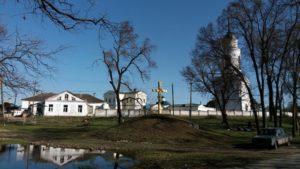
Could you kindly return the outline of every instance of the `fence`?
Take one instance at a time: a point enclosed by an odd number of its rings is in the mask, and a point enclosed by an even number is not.
[[[157,114],[157,111],[136,110],[122,110],[122,116],[125,117],[138,117],[150,114]],[[191,116],[195,117],[206,116],[221,116],[221,111],[211,110],[203,111],[197,110],[199,111],[193,111],[191,112]],[[117,115],[117,110],[115,109],[110,109],[106,110],[97,110],[95,113],[95,117],[116,117]],[[189,111],[187,110],[174,110],[174,114],[172,110],[162,110],[162,114],[177,116],[189,116]],[[251,111],[225,111],[227,112],[227,116],[242,116],[248,117],[253,116],[253,112]],[[283,112],[283,115],[291,117],[292,116],[292,112]],[[259,117],[262,117],[262,112],[257,112]],[[266,116],[268,117],[269,116],[269,112],[266,112]],[[298,116],[300,115],[298,112]],[[279,112],[278,115],[279,117]]]
[[[191,112],[191,116],[222,116],[221,111],[211,110],[203,111],[199,110],[197,111],[193,111]],[[164,110],[163,109],[162,114],[167,114],[177,116],[189,116],[189,110],[174,110],[174,114],[172,110]],[[251,111],[227,111],[227,115],[230,116],[252,116],[253,114],[253,112]],[[260,113],[260,117],[262,115],[261,111]]]
[[[193,111],[191,112],[191,116],[222,116],[221,111],[215,110],[211,110],[203,111],[199,110],[197,111]],[[189,110],[174,110],[174,114],[172,110],[162,110],[162,114],[172,115],[177,116],[189,116]],[[253,116],[253,112],[251,111],[230,111],[226,110],[227,116],[245,116],[245,117],[249,116]],[[286,116],[292,117],[292,112],[283,112],[283,115]],[[256,113],[260,117],[262,117],[262,112],[261,111]],[[269,116],[269,112],[266,112],[266,116],[268,117]],[[298,113],[298,117],[300,115],[299,111]],[[279,116],[279,111],[277,115]]]
[[[136,110],[132,109],[134,110],[122,110],[122,117],[138,117],[143,116],[148,114],[150,113],[145,110]],[[97,110],[95,113],[95,117],[116,117],[117,115],[117,110],[115,109],[110,109],[106,110]]]

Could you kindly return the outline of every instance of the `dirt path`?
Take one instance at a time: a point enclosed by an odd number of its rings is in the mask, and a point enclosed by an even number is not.
[[[290,155],[283,155],[282,158],[278,158],[274,159],[261,161],[255,164],[252,164],[248,166],[240,168],[235,168],[238,169],[300,169],[300,149],[296,147],[290,147],[286,150],[289,151]]]

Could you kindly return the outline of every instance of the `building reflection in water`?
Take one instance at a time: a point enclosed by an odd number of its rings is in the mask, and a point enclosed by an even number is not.
[[[50,164],[58,166],[61,168],[69,164],[73,166],[77,164],[79,165],[86,165],[90,163],[83,163],[90,160],[94,161],[92,163],[98,167],[103,168],[128,168],[133,166],[136,162],[129,158],[125,157],[121,154],[117,153],[108,152],[104,150],[75,149],[69,148],[54,147],[43,145],[23,145],[18,144],[14,145],[4,145],[0,146],[0,164],[8,167],[9,168],[13,166],[14,161],[9,158],[15,159],[16,166],[18,163],[22,163],[22,168],[30,168],[31,165],[40,166],[44,164]],[[51,166],[47,168],[52,168]],[[69,168],[70,166],[65,167]]]
[[[56,148],[42,145],[41,147],[40,145],[40,158],[44,160],[49,161],[60,166],[64,165],[82,156],[86,153],[89,153],[89,151],[84,149],[80,149],[62,148]]]

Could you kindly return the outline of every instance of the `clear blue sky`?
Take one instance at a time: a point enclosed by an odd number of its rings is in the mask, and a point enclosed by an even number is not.
[[[158,80],[161,80],[164,88],[169,91],[165,95],[168,101],[171,101],[171,84],[174,83],[175,95],[175,103],[189,103],[189,90],[188,85],[183,79],[180,73],[183,67],[190,63],[190,54],[195,42],[198,29],[210,22],[214,22],[230,1],[224,0],[100,0],[98,6],[91,9],[93,13],[101,12],[106,14],[111,20],[116,22],[128,20],[134,25],[136,31],[140,36],[140,38],[150,38],[152,42],[156,47],[151,56],[157,61],[158,68],[152,70],[150,81],[143,83],[138,80],[133,81],[134,87],[145,91],[148,95],[148,100],[152,103],[156,101],[156,95],[150,90],[156,87]],[[98,34],[97,29],[86,30],[82,29],[77,31],[67,32],[50,23],[47,18],[42,19],[37,16],[22,18],[24,10],[22,6],[13,1],[7,1],[0,6],[0,22],[8,27],[11,32],[17,29],[20,32],[41,39],[45,42],[44,46],[52,50],[60,45],[70,46],[67,50],[57,55],[57,59],[55,63],[57,71],[53,78],[40,79],[41,84],[40,88],[44,91],[49,92],[57,92],[68,90],[75,92],[96,93],[97,97],[103,98],[103,93],[112,88],[108,82],[108,77],[104,65],[100,65],[92,68],[92,64],[95,59],[101,57],[97,36]],[[193,102],[205,104],[209,98],[193,92]],[[107,41],[105,39],[101,42],[108,47]],[[85,1],[80,1],[84,7]]]

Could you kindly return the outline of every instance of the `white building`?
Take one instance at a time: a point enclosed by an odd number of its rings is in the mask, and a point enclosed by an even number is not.
[[[28,98],[22,99],[22,109],[32,112],[35,115],[40,114],[38,115],[51,116],[81,116],[94,115],[95,111],[99,109],[109,109],[108,104],[92,95],[86,94],[78,94],[72,93],[68,91],[65,91],[60,93],[42,93]]]
[[[203,105],[199,104],[192,104],[191,106],[191,110],[193,111],[216,111],[216,109],[211,107],[207,107]],[[190,104],[175,104],[174,106],[174,110],[187,111],[189,111],[190,109]],[[169,109],[172,110],[172,106],[170,106]]]
[[[250,98],[245,85],[239,78],[235,78],[235,79],[231,81],[231,87],[230,91],[227,92],[229,97],[228,101],[226,105],[226,110],[245,111],[250,111],[251,109],[250,102]],[[225,36],[223,39],[223,43],[225,47],[227,50],[229,58],[227,58],[223,59],[223,69],[225,69],[225,72],[230,73],[234,76],[236,74],[234,70],[232,69],[231,65],[235,66],[236,68],[240,69],[241,59],[241,51],[239,47],[238,46],[238,41],[235,36],[234,34],[229,31]],[[221,96],[221,94],[218,95]],[[248,84],[250,83],[249,81]]]
[[[131,92],[121,92],[119,95],[121,102],[121,109],[131,110],[136,109],[143,109],[147,102],[147,94],[144,92],[135,90]],[[117,100],[114,91],[109,91],[105,93],[104,94],[104,99],[109,105],[111,109],[117,109]]]

